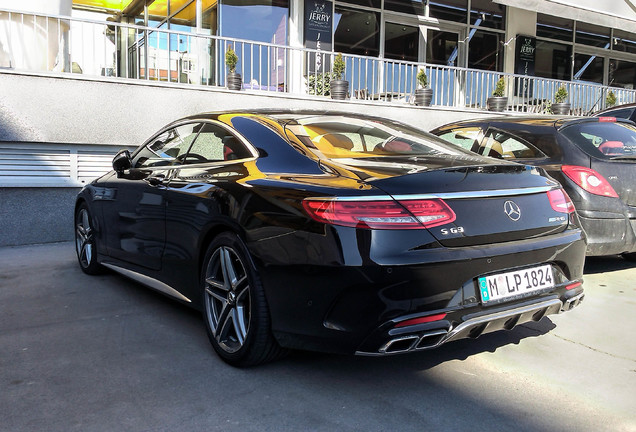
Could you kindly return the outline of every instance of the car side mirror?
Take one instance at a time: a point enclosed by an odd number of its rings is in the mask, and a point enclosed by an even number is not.
[[[119,175],[123,174],[125,170],[129,170],[132,166],[132,161],[130,152],[127,150],[120,150],[113,159],[112,164],[113,168],[116,172]]]

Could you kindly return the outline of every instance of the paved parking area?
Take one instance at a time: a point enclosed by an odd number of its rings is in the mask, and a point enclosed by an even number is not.
[[[245,371],[227,366],[212,353],[200,315],[116,274],[88,277],[77,268],[72,243],[57,244],[0,249],[0,431],[330,431],[636,431],[636,266],[617,257],[588,260],[585,279],[586,299],[578,309],[512,330],[484,336],[476,340],[454,342],[434,351],[387,358],[350,357],[298,352],[281,361]]]

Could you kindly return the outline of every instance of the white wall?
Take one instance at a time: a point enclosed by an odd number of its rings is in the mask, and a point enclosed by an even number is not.
[[[14,118],[13,125],[0,122],[0,128],[14,127],[9,140],[14,141],[89,144],[119,144],[123,146],[138,145],[165,124],[182,117],[208,111],[240,109],[277,108],[337,110],[384,117],[412,124],[426,130],[460,119],[488,115],[484,110],[431,107],[417,107],[401,103],[383,103],[368,101],[352,101],[338,102],[319,97],[301,97],[283,93],[248,91],[237,92],[215,87],[185,85],[181,86],[168,86],[161,83],[133,80],[101,81],[74,75],[70,77],[48,77],[7,73],[0,73],[0,86],[3,90],[0,99],[0,119]]]

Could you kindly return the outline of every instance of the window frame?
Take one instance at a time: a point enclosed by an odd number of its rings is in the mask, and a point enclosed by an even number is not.
[[[259,157],[259,152],[248,140],[235,130],[220,121],[211,119],[201,119],[191,118],[177,121],[165,126],[154,134],[135,150],[131,157],[133,164],[133,169],[172,169],[184,167],[190,167],[195,165],[208,164],[222,165],[239,162],[254,160]],[[138,167],[136,159],[139,154],[150,145],[160,136],[171,129],[175,129],[182,126],[195,123],[203,125],[190,145],[184,158],[186,160],[192,146],[196,141],[200,133],[204,128],[205,124],[209,124],[219,127],[235,138],[238,142],[246,148],[251,155],[248,157],[239,159],[218,161],[209,161],[197,163],[189,163],[191,164],[182,163],[144,167]]]
[[[526,160],[538,160],[547,159],[548,157],[544,152],[527,140],[511,131],[502,129],[495,126],[488,126],[483,132],[481,141],[479,145],[479,149],[486,148],[486,144],[489,137],[492,132],[504,134],[511,138],[512,138],[529,149],[534,151],[536,156],[524,157],[516,157],[512,158],[508,157],[504,157],[505,152],[502,153],[502,157],[497,159],[509,161]],[[489,156],[479,152],[478,154],[482,156]],[[504,144],[497,140],[500,145]]]

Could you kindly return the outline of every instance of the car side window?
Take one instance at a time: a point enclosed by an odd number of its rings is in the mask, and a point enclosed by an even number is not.
[[[539,158],[546,157],[542,152],[521,138],[506,132],[495,129],[489,129],[486,133],[485,138],[482,142],[479,148],[479,154],[502,159],[516,159]]]
[[[135,157],[133,164],[134,167],[139,168],[173,165],[182,163],[191,145],[202,127],[201,123],[192,123],[169,129],[152,139]]]
[[[474,151],[478,148],[479,144],[481,128],[477,127],[468,127],[464,128],[455,128],[439,136],[450,143],[458,146],[470,151]]]
[[[200,133],[190,149],[185,159],[186,164],[223,161],[247,158],[252,156],[251,152],[234,136],[220,126],[209,123],[205,123]]]

